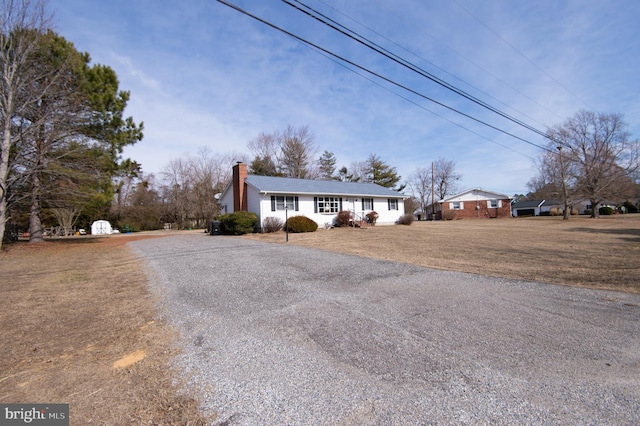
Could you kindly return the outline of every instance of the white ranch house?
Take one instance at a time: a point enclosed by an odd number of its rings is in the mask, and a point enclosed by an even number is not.
[[[252,175],[248,175],[246,163],[238,163],[233,168],[232,182],[225,188],[219,200],[223,214],[242,210],[257,213],[261,228],[265,218],[274,217],[284,220],[288,217],[303,215],[313,220],[321,227],[334,224],[338,211],[349,210],[356,221],[363,220],[366,214],[375,211],[379,215],[376,223],[380,225],[395,224],[404,213],[404,203],[405,195],[391,189],[372,183],[363,183],[301,179]]]

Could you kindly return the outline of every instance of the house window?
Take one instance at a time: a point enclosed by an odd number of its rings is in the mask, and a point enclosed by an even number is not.
[[[271,196],[271,211],[284,211],[285,209],[297,211],[299,210],[298,196]]]
[[[342,199],[338,197],[314,197],[315,205],[315,209],[316,213],[337,213],[341,210]]]
[[[398,200],[396,199],[388,199],[388,210],[398,210]]]
[[[369,210],[373,210],[373,199],[371,198],[362,198],[362,210],[364,211]]]
[[[487,203],[489,208],[499,208],[503,205],[502,204],[501,200],[489,200]]]
[[[464,207],[463,202],[459,202],[451,202],[450,205],[450,210],[463,210]]]

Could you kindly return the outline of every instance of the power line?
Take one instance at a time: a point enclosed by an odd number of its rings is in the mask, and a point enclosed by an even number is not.
[[[546,132],[540,130],[496,108],[459,88],[456,87],[388,50],[383,47],[340,24],[310,7],[298,0],[293,0],[305,8],[304,9],[295,5],[288,0],[281,0],[285,3],[305,14],[372,50],[416,73],[461,96],[472,102],[489,110],[541,136],[546,137]]]
[[[547,72],[531,59],[510,43],[503,37],[495,31],[470,11],[466,8],[461,5],[458,1],[452,0],[458,7],[464,11],[478,22],[508,46],[531,64],[542,73],[553,81],[567,92],[573,96],[585,105],[592,109],[594,109],[589,104],[578,96]]]
[[[516,153],[535,161],[535,158],[514,149],[513,148],[495,141],[471,129],[453,121],[446,117],[433,111],[426,107],[399,93],[394,91],[387,87],[359,72],[347,66],[343,63],[328,55],[321,51],[315,49],[307,44],[303,44],[303,45],[312,49],[317,53],[332,61],[342,67],[375,85],[416,106],[443,120],[444,120],[489,142]]]
[[[218,2],[258,21],[299,41],[337,59],[389,83],[407,91],[417,96],[430,101],[440,106],[463,116],[495,130],[543,150],[550,152],[554,151],[518,136],[449,106],[445,104],[406,86],[343,57],[286,30],[241,8],[236,5],[225,0],[217,0]]]
[[[339,10],[322,0],[317,0],[338,14],[346,18],[389,42],[419,59],[427,63],[455,79],[461,82],[503,105],[539,124],[544,125],[534,118],[500,100],[488,93],[430,61],[419,54],[403,46],[372,28]],[[427,31],[424,33],[429,36],[433,41],[442,46],[472,65],[481,70],[502,84],[530,101],[551,114],[559,118],[561,117],[556,113],[529,96],[480,65],[471,60]],[[395,12],[385,8],[390,14]]]

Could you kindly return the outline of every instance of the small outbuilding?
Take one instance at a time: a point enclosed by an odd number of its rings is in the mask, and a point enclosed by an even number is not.
[[[537,216],[541,214],[543,206],[547,200],[528,200],[526,201],[521,201],[513,203],[512,208],[513,217]]]
[[[110,235],[112,232],[112,227],[110,223],[108,221],[104,220],[96,220],[98,221],[94,221],[91,225],[91,234],[94,235]]]

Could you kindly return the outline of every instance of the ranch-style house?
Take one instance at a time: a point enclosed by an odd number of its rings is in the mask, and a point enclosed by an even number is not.
[[[511,217],[511,198],[507,195],[502,194],[478,188],[474,188],[446,198],[437,202],[435,207],[436,213],[436,219],[460,219],[483,218],[507,218]]]
[[[247,165],[239,161],[233,168],[232,180],[222,193],[219,199],[223,214],[238,211],[249,211],[257,214],[261,228],[265,218],[274,217],[284,220],[288,216],[305,216],[313,220],[321,227],[327,227],[334,224],[338,212],[345,210],[351,212],[354,222],[364,221],[367,214],[374,211],[378,214],[377,225],[395,224],[404,213],[404,200],[408,197],[391,189],[372,183],[363,183],[289,178],[253,175],[247,174]]]

